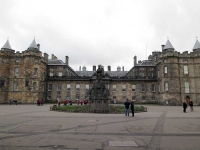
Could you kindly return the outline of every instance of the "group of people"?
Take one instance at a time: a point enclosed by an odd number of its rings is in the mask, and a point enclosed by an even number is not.
[[[13,100],[13,102],[10,98],[10,105],[12,105],[12,103],[15,103],[16,106],[18,103],[18,101],[17,100]]]
[[[193,107],[193,102],[190,98],[189,104],[191,112],[194,112]],[[184,101],[183,104],[183,112],[186,113],[187,105],[186,101]]]
[[[133,99],[130,103],[128,99],[127,98],[125,103],[124,101],[125,109],[125,116],[129,116],[129,110],[130,112],[129,108],[131,104],[131,109],[132,117],[134,117],[134,103]]]
[[[63,103],[65,107],[69,102],[69,105],[72,105],[72,100],[64,100]],[[61,100],[58,100],[58,106],[62,105],[61,104]]]
[[[43,102],[43,98],[42,100],[37,100],[37,106],[43,106],[44,100]]]

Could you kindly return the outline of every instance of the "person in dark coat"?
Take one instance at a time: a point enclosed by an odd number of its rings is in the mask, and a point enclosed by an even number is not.
[[[186,111],[187,105],[185,101],[183,103],[183,112],[186,113]]]
[[[125,104],[124,102],[125,108],[125,116],[129,116],[129,109],[130,103],[128,99],[127,98]]]
[[[132,100],[131,105],[131,107],[132,117],[134,117],[134,100]]]
[[[64,104],[66,107],[67,104],[67,100],[64,100]]]
[[[191,112],[194,112],[193,107],[193,102],[190,98],[190,102],[189,103]]]

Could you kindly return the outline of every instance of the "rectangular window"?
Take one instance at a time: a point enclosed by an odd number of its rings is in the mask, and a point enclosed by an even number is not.
[[[78,95],[76,95],[76,100],[79,100],[80,98],[80,96]]]
[[[153,77],[153,73],[149,73],[149,77]]]
[[[67,91],[70,91],[71,85],[69,84],[67,84]]]
[[[140,77],[144,77],[144,73],[140,73],[139,75]]]
[[[37,82],[33,82],[33,91],[36,91],[37,89]]]
[[[61,100],[61,96],[57,96],[56,100],[57,98],[57,100]]]
[[[132,100],[136,100],[136,97],[134,96],[132,96]]]
[[[76,91],[80,91],[80,84],[76,84]]]
[[[123,96],[122,99],[124,101],[126,101],[126,96]]]
[[[27,79],[25,82],[25,86],[29,86],[29,81]]]
[[[188,66],[184,66],[184,74],[188,74]]]
[[[154,92],[155,92],[155,85],[151,85],[151,91]]]
[[[169,83],[165,82],[165,91],[168,91],[168,84]]]
[[[132,85],[132,91],[135,92],[136,90],[136,85]]]
[[[51,100],[51,96],[47,96],[47,100]]]
[[[61,91],[61,84],[59,82],[57,85],[57,91]]]
[[[48,84],[48,91],[52,91],[52,84]]]
[[[155,101],[155,97],[152,97],[152,101]]]
[[[183,63],[188,63],[188,61],[189,60],[185,59],[184,58]]]
[[[53,76],[53,72],[50,72],[50,77],[52,77]]]
[[[35,77],[38,73],[38,68],[34,68],[34,75]]]
[[[166,63],[167,63],[167,60],[165,58],[163,62]]]
[[[126,85],[122,85],[122,91],[124,91],[125,93],[126,89]]]
[[[113,92],[116,92],[116,85],[113,85]]]
[[[89,91],[89,84],[86,84],[86,91]]]
[[[146,97],[144,96],[142,96],[142,100],[145,101],[146,99]]]
[[[16,81],[15,80],[13,90],[16,91],[18,91],[18,82]]]
[[[141,85],[141,91],[144,92],[146,91],[146,86],[145,85]]]
[[[185,93],[189,93],[189,82],[185,82]]]
[[[14,71],[15,76],[19,76],[19,68],[17,66]]]
[[[164,66],[164,73],[167,74],[167,70],[168,71],[166,66],[165,68]]]
[[[70,100],[70,96],[68,96],[70,95],[66,96],[66,100]]]
[[[59,72],[58,75],[60,77],[62,77],[62,72]]]

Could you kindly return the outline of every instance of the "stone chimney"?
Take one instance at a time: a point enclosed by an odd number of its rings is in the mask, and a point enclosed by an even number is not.
[[[143,61],[139,60],[138,63],[139,64]]]
[[[96,66],[94,64],[93,68],[93,71],[96,71]]]
[[[134,56],[134,67],[137,63],[137,56]]]
[[[54,59],[54,55],[53,53],[51,59]]]
[[[164,50],[165,45],[161,45],[162,51]]]
[[[81,65],[79,68],[79,71],[81,71]]]
[[[50,56],[46,53],[44,53],[44,58],[47,62],[48,60],[48,56]]]
[[[122,68],[122,71],[124,71],[124,65]]]
[[[65,56],[65,64],[67,64],[68,66],[69,61],[69,57],[67,56]]]
[[[111,71],[111,66],[109,64],[108,68],[108,71]]]

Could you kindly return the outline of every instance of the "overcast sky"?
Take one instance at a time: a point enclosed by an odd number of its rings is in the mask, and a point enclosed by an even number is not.
[[[79,70],[79,66],[85,65],[88,70],[92,70],[92,66],[102,64],[107,71],[107,65],[111,65],[112,72],[116,70],[117,66],[124,66],[126,71],[132,68],[133,64],[133,58],[136,54],[138,60],[144,60],[150,55],[152,51],[161,51],[161,45],[166,44],[167,36],[177,52],[187,51],[191,52],[196,40],[196,37],[200,36],[200,13],[199,8],[200,4],[199,0],[115,0],[0,0],[0,45],[2,48],[8,37],[12,48],[16,51],[24,51],[29,47],[35,36],[35,41],[41,45],[41,51],[49,54],[49,59],[53,53],[60,59],[65,61],[65,55],[69,56],[69,64],[75,71]]]

